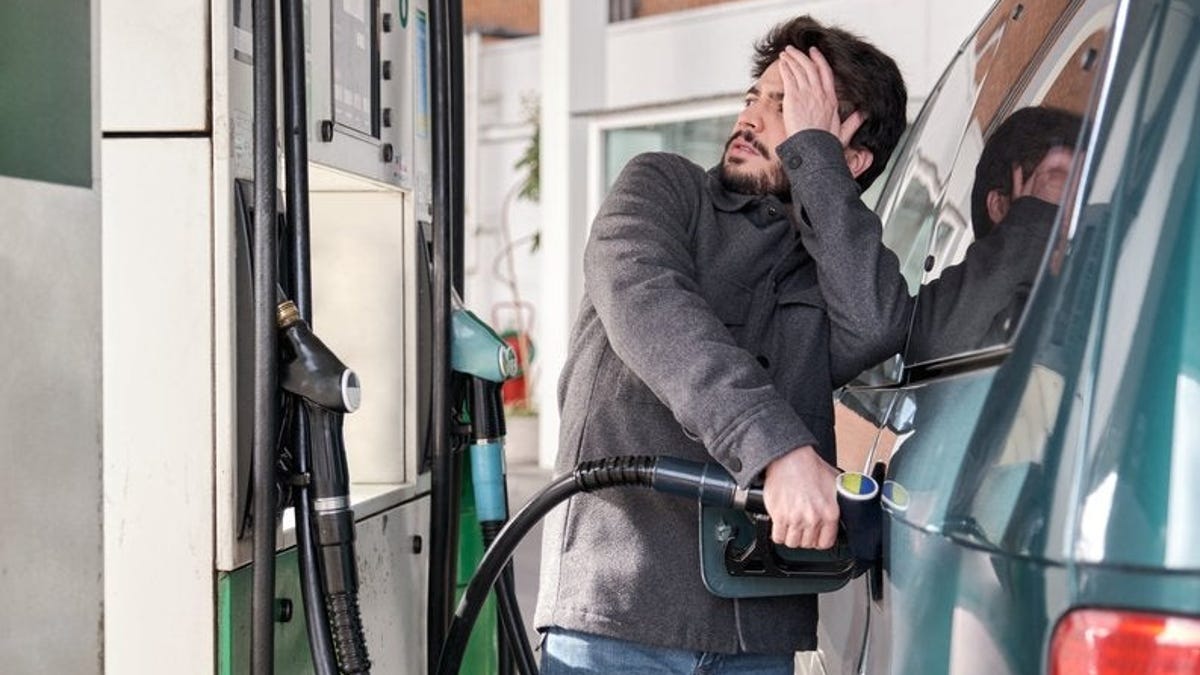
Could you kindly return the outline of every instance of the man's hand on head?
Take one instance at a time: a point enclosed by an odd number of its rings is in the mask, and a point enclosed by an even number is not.
[[[1063,145],[1051,148],[1027,178],[1018,163],[1013,166],[1013,200],[1026,196],[1031,196],[1053,204],[1061,204],[1074,156],[1073,150]]]
[[[802,446],[772,461],[765,470],[764,495],[765,506],[772,520],[772,541],[793,548],[828,549],[834,545],[838,529],[839,513],[836,497],[836,480],[838,472],[818,455],[812,446]]]
[[[839,105],[832,69],[817,47],[809,48],[808,54],[790,45],[779,56],[784,95],[782,104],[784,127],[787,137],[808,129],[819,129],[827,131],[838,137],[844,147],[848,147],[851,139],[865,119],[862,113],[856,110],[843,121],[839,114]]]

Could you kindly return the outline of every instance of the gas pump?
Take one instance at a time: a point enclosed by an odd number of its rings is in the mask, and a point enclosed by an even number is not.
[[[298,0],[280,0],[283,17],[284,134],[288,200],[286,256],[277,255],[274,190],[278,115],[275,109],[274,22],[270,3],[253,3],[254,79],[254,270],[255,382],[253,491],[255,559],[253,583],[251,665],[255,674],[274,672],[275,637],[274,530],[280,501],[274,497],[276,469],[282,462],[274,453],[281,430],[276,420],[278,387],[285,393],[287,428],[282,430],[292,457],[284,490],[293,492],[295,529],[308,641],[313,667],[319,673],[366,673],[371,667],[359,605],[359,563],[355,555],[355,520],[342,416],[359,408],[359,380],[310,329],[312,282],[309,203],[307,92],[304,8]],[[383,81],[393,78],[393,61],[380,56],[384,33],[395,31],[397,18],[374,2],[342,3],[330,12],[329,60],[341,65],[331,71],[335,93],[331,118],[320,123],[320,141],[342,145],[332,158],[363,172],[361,143],[384,137],[383,128],[400,122],[382,102]],[[378,145],[383,171],[373,169],[374,176],[404,182],[404,162],[413,160],[408,152],[396,157],[396,143]],[[273,343],[262,326],[272,319],[281,339]],[[274,263],[281,257],[291,264],[278,275]],[[267,297],[275,296],[274,317],[267,316]],[[289,288],[301,302],[285,299]]]
[[[106,301],[104,348],[106,387],[104,413],[106,438],[105,563],[104,667],[107,672],[155,672],[176,661],[199,673],[350,673],[370,661],[375,672],[417,673],[429,668],[430,612],[453,602],[453,534],[433,512],[453,515],[458,497],[448,480],[449,388],[449,296],[455,223],[435,189],[433,141],[449,127],[434,106],[450,95],[441,83],[448,3],[425,0],[180,0],[170,3],[92,3],[104,31],[105,51],[96,80],[103,94],[105,288],[122,291]],[[368,388],[362,407],[317,395],[298,374],[310,335],[352,367]],[[275,95],[276,52],[282,59],[280,102],[254,111],[255,90],[269,102]],[[367,649],[338,664],[338,645],[355,643],[359,632]],[[297,308],[279,326],[279,286]],[[360,630],[347,601],[356,580]]]

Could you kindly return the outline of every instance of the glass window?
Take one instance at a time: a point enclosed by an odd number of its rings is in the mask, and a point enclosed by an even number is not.
[[[641,125],[609,129],[604,132],[604,185],[606,191],[611,186],[626,163],[636,155],[644,152],[661,151],[670,152],[684,156],[704,168],[709,168],[717,165],[737,118],[735,114],[700,119]],[[887,168],[862,195],[862,201],[873,209],[878,202],[892,170],[897,164],[897,157],[894,153]]]
[[[962,356],[1006,345],[1015,330],[1034,282],[1079,154],[1080,137],[1113,14],[1112,0],[1096,0],[1071,5],[1059,0],[997,9],[943,77],[901,165],[903,173],[884,196],[885,242],[898,254],[911,291],[919,296],[905,361],[909,365]]]
[[[990,126],[1003,102],[1063,14],[1069,0],[1048,0],[1027,6],[1005,3],[996,7],[982,25],[974,41],[957,56],[939,82],[913,132],[914,138],[896,165],[903,168],[900,177],[890,184],[880,202],[880,213],[885,223],[884,241],[900,258],[902,271],[913,294],[929,277],[925,273],[931,240],[946,251],[964,245],[969,223],[961,193],[970,191],[970,175],[982,149],[982,131]]]
[[[719,162],[725,144],[729,137],[736,118],[736,113],[723,116],[610,129],[604,132],[605,190],[609,189],[628,160],[643,152],[662,151],[679,154],[706,168],[714,166]]]

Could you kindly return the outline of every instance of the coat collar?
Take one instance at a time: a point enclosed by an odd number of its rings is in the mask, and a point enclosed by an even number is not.
[[[734,213],[744,212],[753,224],[759,227],[768,226],[782,216],[791,219],[791,205],[772,195],[751,195],[728,191],[719,180],[719,167],[714,167],[707,172],[707,185],[714,208],[721,212]]]
[[[729,212],[737,212],[742,210],[761,196],[737,193],[726,190],[719,178],[719,166],[709,169],[707,176],[707,186],[711,196],[714,207],[720,211]]]

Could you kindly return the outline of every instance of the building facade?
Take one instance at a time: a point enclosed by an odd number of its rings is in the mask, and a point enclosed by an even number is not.
[[[628,158],[644,150],[678,151],[705,165],[715,163],[748,84],[753,42],[775,23],[805,13],[863,36],[895,58],[909,87],[911,120],[952,56],[992,4],[991,0],[923,0],[897,4],[883,0],[742,0],[611,23],[607,4],[543,0],[540,9],[540,36],[486,41],[480,31],[467,35],[467,156],[467,303],[501,330],[523,331],[532,338],[534,356],[529,373],[532,406],[539,414],[541,463],[550,465],[558,432],[554,385],[566,354],[568,330],[582,293],[581,257],[588,227],[607,187]],[[514,166],[531,148],[539,131],[540,201],[516,198],[523,176]]]

